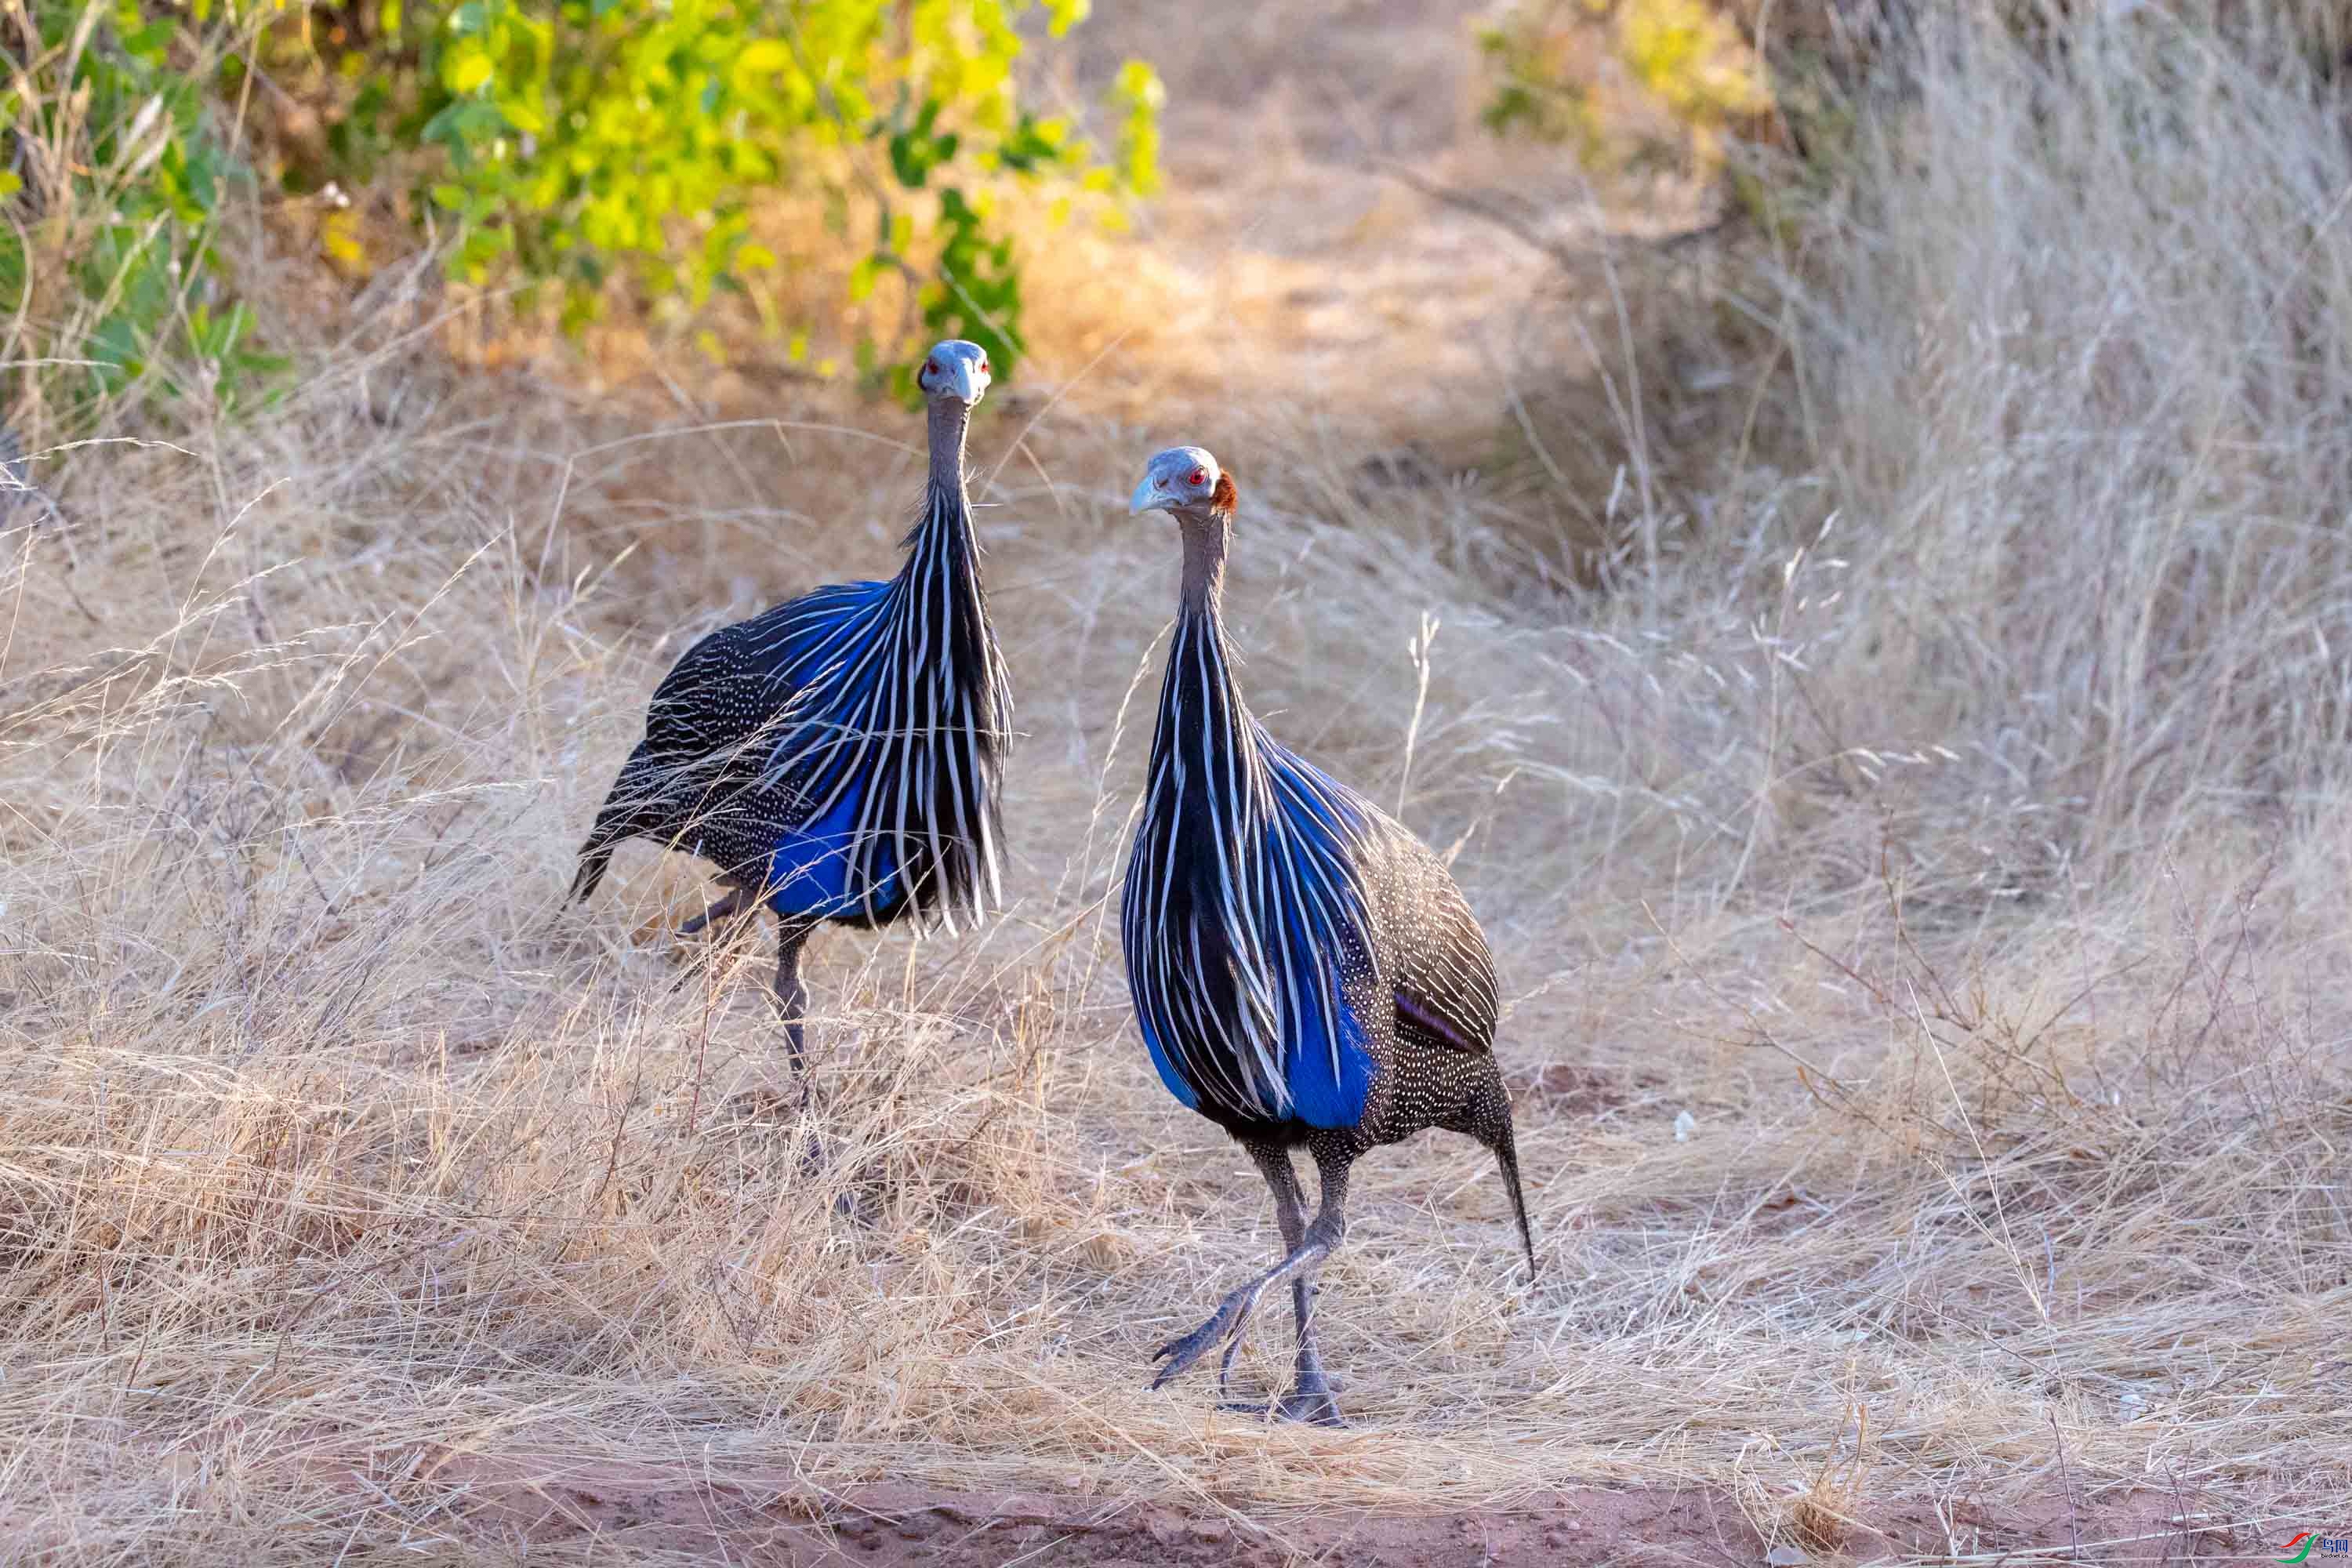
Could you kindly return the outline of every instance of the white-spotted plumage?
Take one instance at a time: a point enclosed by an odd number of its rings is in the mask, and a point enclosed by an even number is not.
[[[906,919],[951,931],[1003,903],[999,788],[1013,714],[1007,670],[989,618],[961,466],[968,410],[986,385],[985,356],[972,344],[942,343],[927,363],[923,385],[931,397],[929,484],[899,573],[889,580],[827,585],[698,640],[663,679],[649,704],[645,737],[620,773],[584,848],[574,897],[592,893],[616,843],[645,836],[714,860],[723,879],[766,898],[788,923],[834,921],[875,927]]]

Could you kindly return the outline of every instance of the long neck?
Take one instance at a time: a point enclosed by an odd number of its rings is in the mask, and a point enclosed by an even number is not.
[[[1179,608],[1155,742],[1155,752],[1183,762],[1189,798],[1196,787],[1225,792],[1255,789],[1258,763],[1255,722],[1233,678],[1230,654],[1222,622],[1222,595],[1230,535],[1230,520],[1210,513],[1180,513],[1183,554]]]
[[[905,542],[908,553],[895,584],[893,616],[908,632],[903,648],[921,675],[923,691],[946,712],[965,712],[965,697],[971,698],[971,715],[993,712],[1002,670],[988,632],[984,591],[964,483],[962,459],[968,408],[951,400],[940,400],[929,409],[929,470],[922,512]]]
[[[1180,588],[1180,613],[1186,617],[1200,617],[1221,632],[1222,596],[1231,535],[1231,521],[1213,513],[1179,513],[1182,542],[1182,571]]]
[[[929,484],[933,494],[951,496],[961,502],[964,496],[963,461],[970,415],[970,406],[951,397],[942,397],[929,404]]]
[[[969,420],[969,406],[949,397],[932,403],[929,409],[929,465],[925,499],[921,514],[905,542],[910,552],[901,575],[906,581],[930,580],[942,572],[961,582],[978,583],[977,549],[973,539],[964,478],[964,447]]]

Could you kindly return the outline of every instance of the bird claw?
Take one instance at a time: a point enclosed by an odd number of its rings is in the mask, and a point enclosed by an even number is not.
[[[1330,1391],[1327,1389],[1311,1390],[1301,1388],[1286,1394],[1276,1405],[1276,1414],[1280,1419],[1331,1428],[1346,1428],[1350,1425],[1341,1413]]]
[[[1328,1389],[1296,1389],[1275,1401],[1252,1403],[1244,1402],[1222,1403],[1216,1407],[1221,1411],[1345,1430],[1349,1426]]]
[[[745,891],[739,887],[706,907],[700,913],[690,918],[677,929],[681,937],[689,937],[698,934],[719,921],[730,919],[742,911],[748,900]]]
[[[1257,1286],[1246,1286],[1229,1294],[1210,1319],[1190,1333],[1160,1346],[1151,1358],[1155,1363],[1168,1359],[1150,1386],[1157,1391],[1187,1369],[1218,1343],[1230,1337],[1236,1347],[1260,1291]],[[1220,1384],[1222,1392],[1233,1355],[1229,1350],[1221,1369]]]

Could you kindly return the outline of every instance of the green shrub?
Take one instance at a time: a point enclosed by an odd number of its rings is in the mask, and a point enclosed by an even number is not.
[[[1585,162],[1603,168],[1668,160],[1711,171],[1719,162],[1725,129],[1767,110],[1770,103],[1764,71],[1736,21],[1717,0],[1518,0],[1479,40],[1496,83],[1482,115],[1490,130],[1574,143]]]
[[[889,274],[907,279],[922,334],[967,336],[987,347],[1002,375],[1022,358],[1020,268],[1012,242],[992,222],[1004,191],[1054,181],[1073,195],[1141,195],[1153,184],[1160,86],[1147,65],[1131,61],[1112,91],[1117,136],[1099,153],[1067,117],[1037,113],[1019,91],[1020,24],[1034,13],[1055,38],[1084,18],[1087,0],[385,0],[335,68],[359,80],[336,142],[351,178],[412,147],[430,151],[417,181],[436,223],[451,226],[450,273],[477,286],[512,286],[524,310],[551,287],[564,324],[576,330],[618,301],[683,326],[721,292],[749,299],[771,333],[790,330],[766,281],[788,260],[754,234],[757,204],[774,192],[818,197],[837,241],[854,221],[872,224],[871,248],[848,279],[853,303]],[[870,368],[908,345],[867,340],[859,357]]]
[[[131,1],[16,0],[0,42],[9,80],[0,104],[6,152],[0,188],[0,306],[9,311],[7,396],[17,419],[81,426],[102,401],[143,385],[179,395],[198,383],[223,407],[266,389],[280,362],[256,349],[252,310],[236,297],[213,243],[225,202],[249,177],[205,112],[210,63],[233,45],[235,23],[201,4],[189,13],[150,18]]]
[[[543,296],[575,331],[615,304],[685,330],[722,293],[749,300],[766,331],[805,343],[772,283],[798,255],[757,235],[763,201],[814,197],[826,232],[808,236],[810,257],[865,252],[847,280],[853,304],[887,276],[905,280],[908,312],[887,342],[866,333],[857,358],[878,384],[917,333],[973,338],[1006,376],[1024,353],[1020,257],[1001,216],[1007,194],[1030,188],[1115,222],[1121,201],[1154,185],[1160,86],[1147,64],[1129,62],[1115,80],[1099,148],[1072,116],[1043,112],[1020,89],[1024,24],[1057,38],[1084,18],[1087,0],[368,0],[344,6],[234,0],[16,0],[0,41],[8,83],[0,96],[0,310],[8,310],[6,395],[16,417],[75,428],[127,392],[205,393],[223,410],[268,394],[284,363],[257,346],[265,327],[225,266],[215,240],[236,194],[262,195],[246,148],[256,96],[327,127],[309,154],[289,156],[282,122],[274,153],[288,189],[396,184],[421,228],[445,241],[449,273],[530,311]],[[364,261],[349,214],[330,214],[320,238],[347,266]]]

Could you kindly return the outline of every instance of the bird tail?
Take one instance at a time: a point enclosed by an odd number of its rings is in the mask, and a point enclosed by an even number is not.
[[[1492,1073],[1488,1084],[1474,1104],[1471,1130],[1496,1156],[1527,1256],[1532,1281],[1538,1270],[1517,1150],[1508,1093],[1502,1081],[1499,1066],[1491,1064]]]
[[[593,895],[608,868],[613,844],[593,832],[581,852],[580,863],[566,902],[581,902]]]
[[[1512,1130],[1507,1115],[1500,1135],[1494,1147],[1506,1184],[1528,1263],[1531,1281],[1538,1275],[1538,1269]]]
[[[647,767],[642,750],[632,753],[616,778],[581,850],[579,866],[567,901],[579,902],[592,896],[607,871],[614,847],[639,832],[639,815],[646,806]]]

